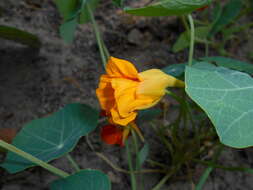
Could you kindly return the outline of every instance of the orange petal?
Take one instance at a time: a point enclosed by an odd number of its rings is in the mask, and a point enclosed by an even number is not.
[[[108,144],[113,145],[117,144],[122,146],[123,144],[123,131],[118,127],[114,125],[107,125],[103,127],[101,131],[101,137],[104,142]]]
[[[100,79],[99,87],[96,91],[97,96],[99,100],[101,108],[104,110],[108,111],[109,110],[113,107],[115,103],[114,94],[114,90],[111,85],[111,79],[107,76],[109,75],[102,75]]]
[[[107,74],[111,77],[120,77],[127,78],[135,80],[138,80],[138,73],[134,65],[131,63],[125,60],[112,57],[110,57],[106,66],[106,70]]]

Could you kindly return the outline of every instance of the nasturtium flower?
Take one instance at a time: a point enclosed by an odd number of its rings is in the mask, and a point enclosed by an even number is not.
[[[124,143],[129,134],[129,130],[125,129],[124,129],[120,126],[115,125],[111,124],[110,124],[102,127],[101,132],[101,137],[103,141],[107,144],[112,145],[117,145],[124,146]]]
[[[166,87],[184,87],[184,82],[179,80],[172,76],[166,74],[158,69],[152,69],[144,71],[139,73],[133,64],[125,60],[112,57],[110,57],[106,66],[106,74],[101,76],[99,86],[96,92],[98,98],[102,109],[105,110],[106,114],[109,119],[110,123],[117,124],[122,126],[126,126],[133,121],[134,121],[137,115],[137,110],[146,109],[151,107],[158,103],[165,93]]]

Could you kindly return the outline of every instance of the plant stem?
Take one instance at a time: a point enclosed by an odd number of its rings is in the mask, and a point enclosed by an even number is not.
[[[190,46],[189,55],[188,62],[189,66],[193,66],[192,65],[193,58],[194,48],[195,33],[194,22],[192,17],[189,13],[188,18],[190,25],[191,34],[190,37],[191,35],[190,42]]]
[[[69,153],[66,155],[66,157],[69,161],[70,163],[77,172],[81,170],[77,163],[76,162]]]
[[[140,171],[141,169],[140,157],[139,152],[139,148],[137,136],[134,129],[131,129],[131,135],[132,133],[134,147],[136,159],[135,167],[135,171]],[[135,177],[137,177],[137,181],[141,182],[140,183],[136,185],[138,185],[138,190],[140,190],[144,189],[143,184],[142,175],[140,174]]]
[[[26,159],[36,164],[53,173],[63,178],[68,177],[69,175],[69,174],[41,160],[28,153],[23,151],[12,145],[7,143],[2,140],[0,140],[0,147],[4,148]]]
[[[204,172],[201,177],[198,183],[195,188],[195,190],[201,190],[203,186],[210,174],[214,168],[213,166],[209,166]],[[219,156],[223,150],[224,146],[221,144],[220,144],[213,157],[212,161],[213,163],[216,162]]]
[[[97,42],[99,49],[99,50],[101,57],[104,68],[106,68],[107,57],[106,56],[104,51],[105,47],[105,44],[103,48],[103,43],[101,37],[98,27],[98,26],[95,20],[93,13],[88,4],[87,3],[87,8],[92,24],[95,34]]]
[[[136,181],[136,180],[134,172],[132,163],[131,154],[129,147],[129,141],[126,141],[126,146],[127,156],[130,173],[131,183],[132,190],[137,190]]]
[[[154,190],[159,190],[166,182],[171,176],[173,173],[174,172],[170,172],[165,176],[164,177],[154,188],[151,189]]]

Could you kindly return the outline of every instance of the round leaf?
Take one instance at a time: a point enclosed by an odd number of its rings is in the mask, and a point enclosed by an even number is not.
[[[98,112],[92,108],[86,105],[76,104],[69,104],[59,111],[55,113],[51,116],[45,118],[34,120],[27,124],[15,138],[14,137],[13,145],[19,148],[24,151],[29,153],[41,160],[48,162],[63,155],[72,150],[77,143],[79,138],[87,134],[95,129],[97,125],[98,119]],[[7,157],[3,164],[1,166],[8,170],[11,173],[19,172],[29,167],[34,166],[34,164],[27,160],[11,152],[8,152]]]
[[[252,129],[253,117],[253,79],[247,74],[222,67],[217,67],[207,63],[202,62],[196,64],[191,67],[186,66],[186,91],[191,98],[205,111],[213,123],[216,129],[222,143],[229,146],[239,148],[249,147],[253,145],[253,133]]]
[[[52,190],[109,190],[111,189],[111,185],[109,180],[107,176],[103,173],[99,171],[95,170],[83,170],[70,176],[66,178],[54,181],[51,185],[50,188]]]

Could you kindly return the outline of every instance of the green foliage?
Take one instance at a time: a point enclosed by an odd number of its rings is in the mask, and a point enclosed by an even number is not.
[[[231,147],[242,148],[253,145],[252,131],[253,115],[253,79],[247,74],[222,67],[217,67],[204,62],[200,62],[190,67],[186,66],[186,91],[191,98],[205,111],[213,123],[216,129],[222,143]]]
[[[145,143],[141,150],[138,152],[139,164],[142,165],[144,163],[148,156],[149,152],[149,144]]]
[[[200,58],[200,60],[212,63],[214,63],[218,66],[226,67],[232,69],[245,72],[251,75],[253,75],[253,64],[248,63],[241,61],[230,58],[218,56],[214,56],[212,57],[206,57]]]
[[[126,8],[124,9],[127,13],[139,16],[166,16],[179,15],[183,15],[188,14],[199,8],[203,7],[207,5],[212,1],[210,0],[179,0],[175,1],[169,0],[160,0],[159,2],[145,7],[139,8]]]
[[[13,27],[0,25],[0,38],[4,38],[5,39],[14,41],[22,44],[27,45],[34,48],[40,48],[41,44],[41,43],[38,37],[37,36],[27,32]]]
[[[188,47],[189,47],[190,43],[190,31],[186,31],[182,33],[181,33],[176,42],[173,46],[172,49],[173,52],[176,53]],[[195,28],[195,38],[197,39],[201,39],[203,41],[207,38],[210,28],[211,27],[205,26],[203,27],[199,27]],[[195,40],[195,42],[200,42],[196,40]]]
[[[91,11],[94,11],[97,6],[99,2],[99,0],[55,0],[55,2],[59,11],[63,18],[64,23],[61,25],[60,30],[61,37],[66,41],[64,42],[70,43],[73,41],[76,28],[78,24],[82,24],[86,23],[90,21],[90,17],[88,9],[88,6]]]
[[[87,9],[87,6],[90,6],[88,7],[92,10],[90,11],[94,11],[98,5],[99,1],[100,0],[86,0],[87,3],[86,3],[82,6],[79,23],[82,24],[89,22],[91,20]]]
[[[64,22],[60,27],[60,33],[61,37],[66,41],[64,42],[70,43],[74,40],[74,36],[76,28],[78,24],[77,20],[75,17],[74,19]]]
[[[111,184],[107,176],[103,173],[99,171],[95,170],[81,170],[81,171],[70,176],[66,178],[57,180],[53,182],[50,186],[50,189],[53,190],[110,190],[111,188]]]
[[[64,21],[67,21],[73,18],[71,17],[76,13],[77,9],[76,9],[79,3],[78,4],[78,0],[55,0],[56,5],[59,11],[62,16]]]
[[[230,0],[230,2],[226,4],[224,8],[221,10],[220,10],[218,5],[217,10],[217,14],[216,12],[217,17],[212,25],[212,27],[209,35],[212,36],[216,34],[218,32],[222,30],[225,26],[229,24],[233,21],[235,20],[235,19],[239,14],[241,10],[242,6],[242,1],[240,0]]]
[[[51,116],[40,119],[34,120],[27,124],[18,134],[13,141],[13,145],[21,149],[22,150],[31,154],[39,159],[47,162],[57,158],[71,151],[78,142],[79,138],[87,134],[95,129],[97,125],[98,119],[98,112],[92,108],[86,105],[76,104],[69,104],[59,111],[55,113]],[[8,170],[11,173],[19,172],[25,169],[34,165],[34,164],[15,154],[11,152],[8,152],[6,159],[1,166]]]

